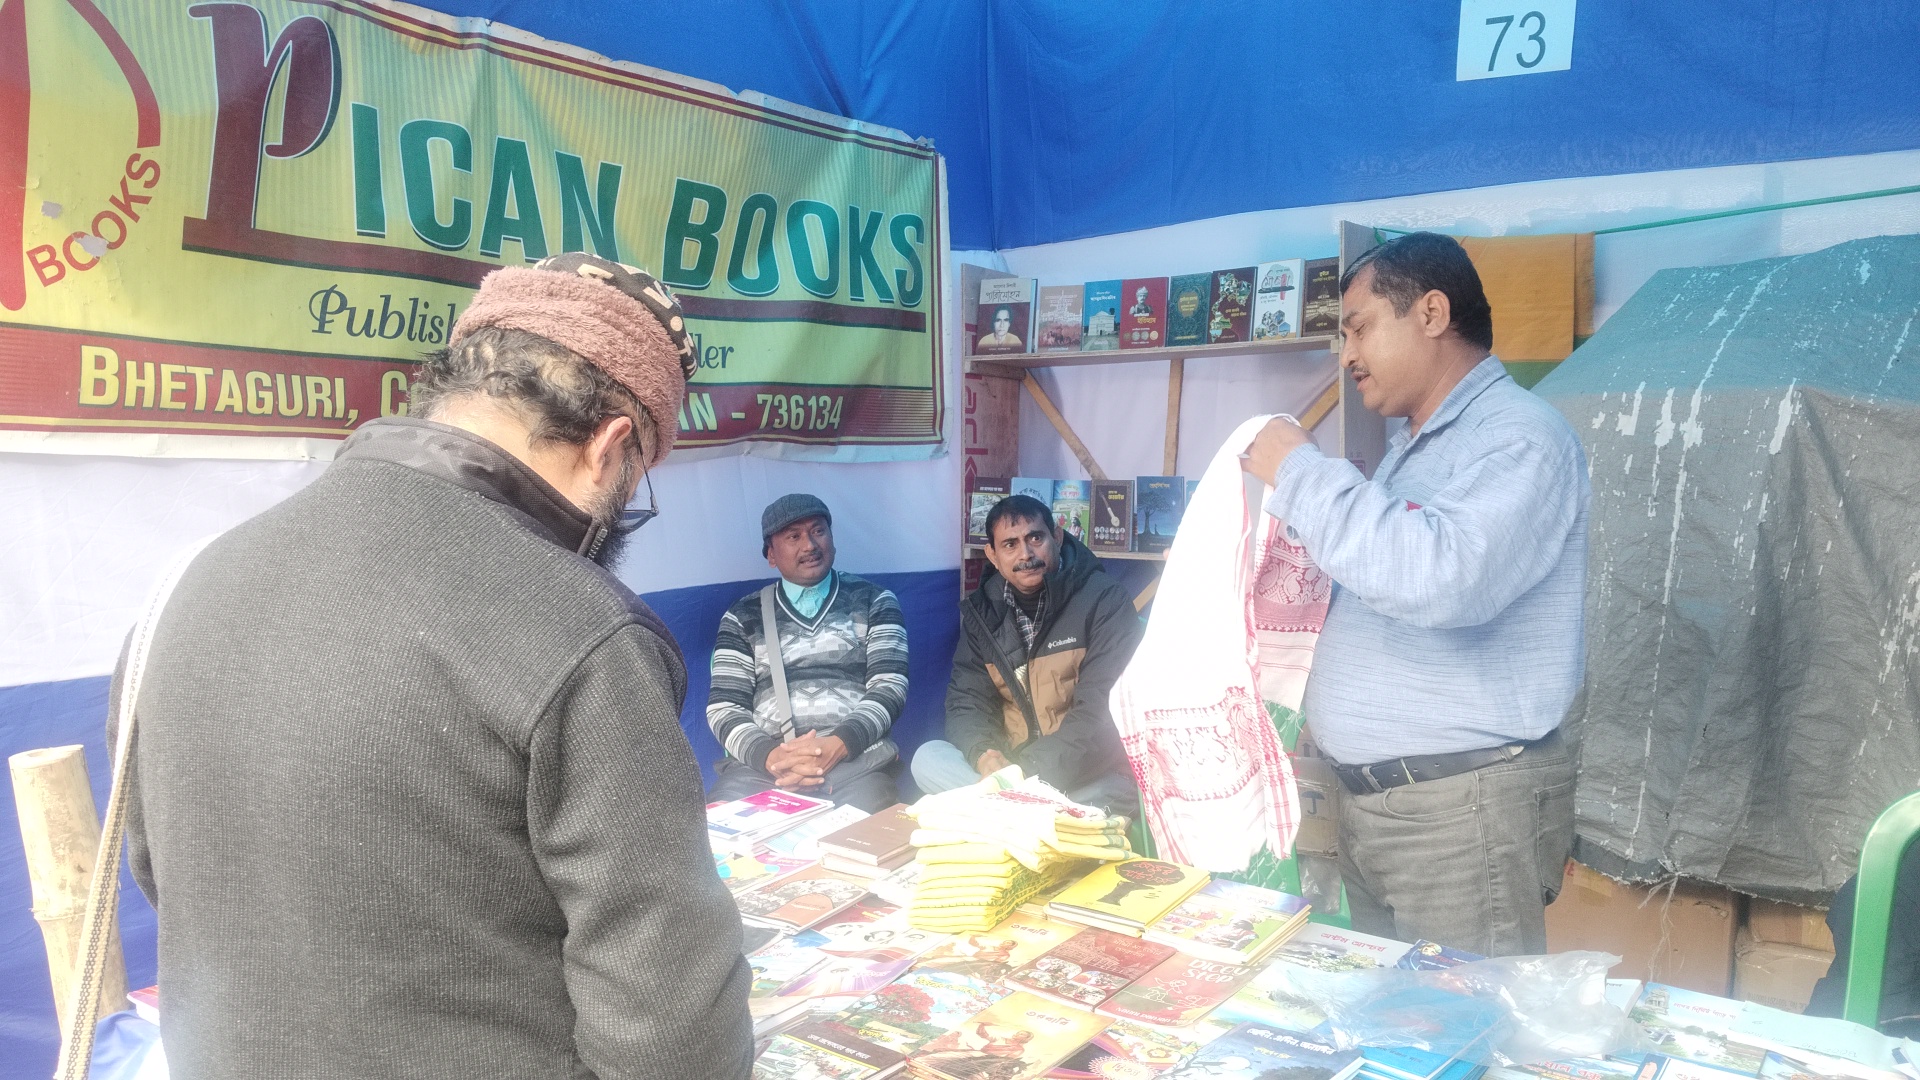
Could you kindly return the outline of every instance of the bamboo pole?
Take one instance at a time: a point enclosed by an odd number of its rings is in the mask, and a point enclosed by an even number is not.
[[[1309,431],[1315,428],[1333,409],[1339,403],[1340,381],[1337,375],[1335,379],[1305,411],[1300,418],[1300,426]]]
[[[1167,415],[1163,451],[1163,475],[1175,475],[1180,431],[1180,413],[1183,388],[1184,358],[1175,357],[1169,361],[1169,385],[1167,399]]]
[[[41,929],[48,958],[51,987],[61,1030],[65,1031],[72,1000],[88,893],[100,847],[101,827],[88,779],[82,746],[65,746],[19,752],[8,759],[31,890],[33,914]],[[124,957],[116,926],[112,932],[108,958],[100,979],[101,1016],[124,1008],[127,989]],[[108,872],[118,874],[117,856]]]

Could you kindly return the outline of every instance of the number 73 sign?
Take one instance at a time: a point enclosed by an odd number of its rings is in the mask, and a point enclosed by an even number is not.
[[[1458,41],[1456,78],[1457,82],[1570,69],[1575,21],[1575,0],[1462,0]]]

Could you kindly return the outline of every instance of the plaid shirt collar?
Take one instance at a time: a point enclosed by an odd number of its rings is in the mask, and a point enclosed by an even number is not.
[[[1026,615],[1021,605],[1019,596],[1009,582],[1002,578],[1003,594],[1029,652],[1033,649],[1039,630],[1039,624],[1044,621],[1046,594],[1044,586],[1037,597],[1034,616],[1030,618]]]

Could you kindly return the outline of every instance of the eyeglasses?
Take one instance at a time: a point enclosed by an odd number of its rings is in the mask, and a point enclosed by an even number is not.
[[[657,500],[652,486],[650,472],[643,467],[643,475],[646,491],[646,505],[641,505],[638,491],[622,510],[620,528],[624,532],[631,532],[641,527],[658,516]]]

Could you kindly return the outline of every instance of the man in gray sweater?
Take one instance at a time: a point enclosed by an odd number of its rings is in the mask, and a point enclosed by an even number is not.
[[[690,351],[673,297],[643,273],[576,253],[489,275],[443,351],[429,358],[414,387],[414,416],[365,424],[316,483],[218,539],[192,563],[160,619],[139,703],[130,837],[133,872],[158,912],[162,1030],[173,1075],[203,1080],[745,1078],[752,1041],[739,917],[710,862],[699,773],[678,719],[686,684],[681,654],[661,622],[602,566],[628,526],[653,514],[644,472],[670,449]]]

